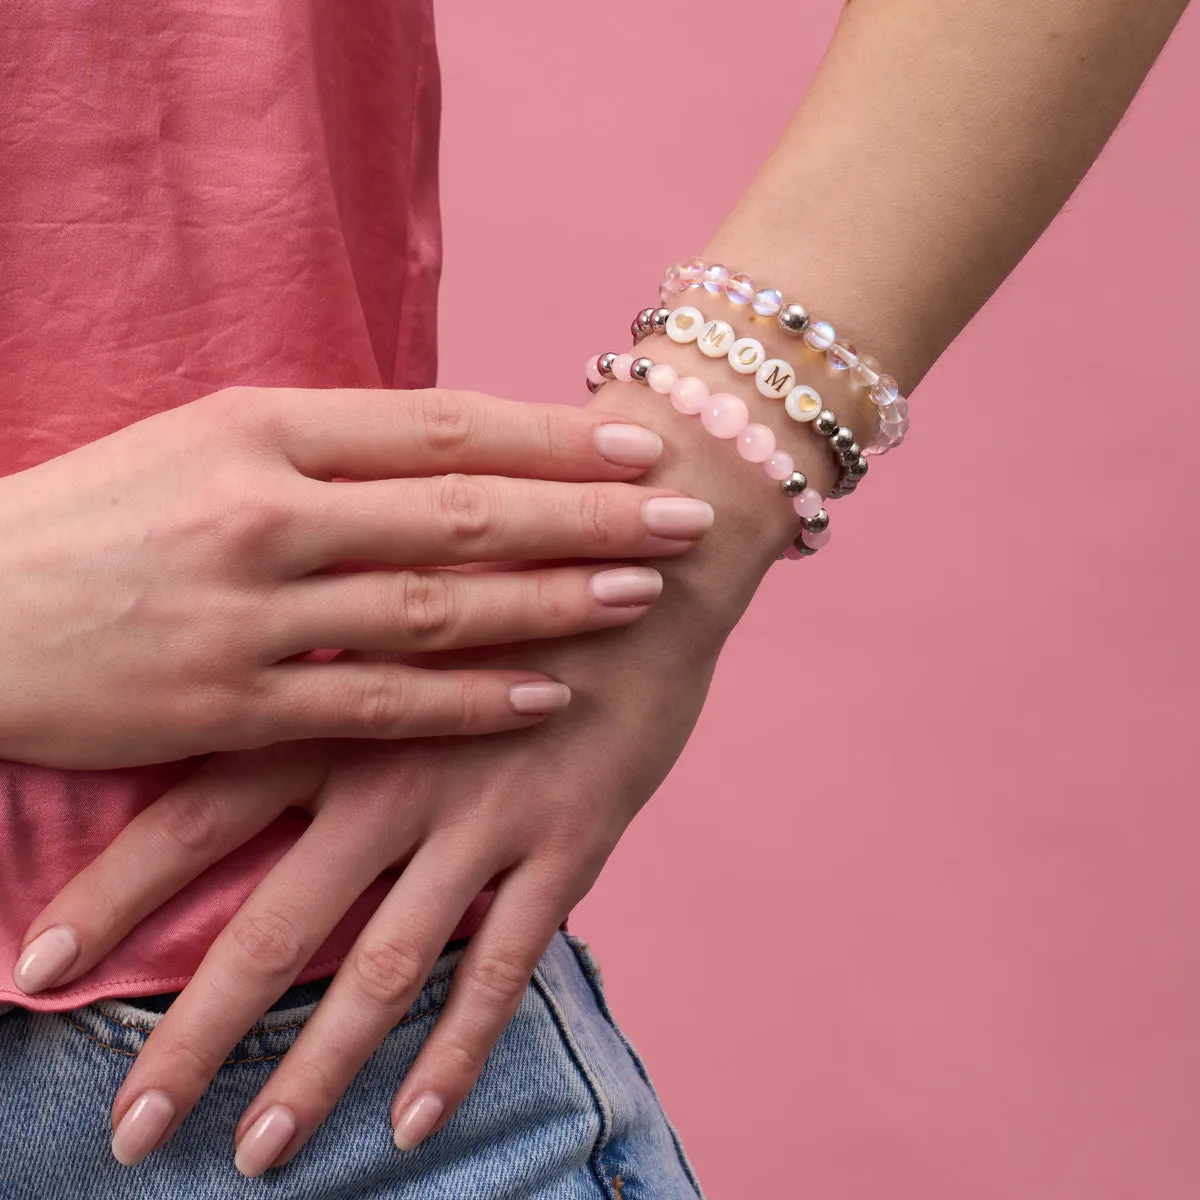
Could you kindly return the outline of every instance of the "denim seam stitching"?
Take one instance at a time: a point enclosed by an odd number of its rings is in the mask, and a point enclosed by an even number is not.
[[[539,965],[532,976],[531,983],[548,1010],[557,1032],[568,1054],[587,1087],[600,1120],[600,1130],[589,1157],[589,1165],[598,1185],[608,1200],[621,1200],[614,1189],[601,1159],[601,1154],[611,1138],[612,1128],[611,1107],[603,1097],[599,1082],[587,1066],[582,1053],[568,1027],[566,1018],[544,978]]]

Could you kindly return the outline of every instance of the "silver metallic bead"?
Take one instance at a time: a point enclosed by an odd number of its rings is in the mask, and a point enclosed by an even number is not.
[[[635,359],[631,367],[631,376],[635,381],[644,382],[649,371],[654,365],[653,361],[645,356]]]
[[[654,311],[650,306],[640,311],[636,319],[636,324],[643,328],[650,326]]]
[[[818,552],[813,548],[808,546],[798,537],[793,544],[793,548],[798,552],[801,557],[809,557]]]
[[[852,443],[851,446],[838,452],[839,460],[843,467],[848,467],[859,459],[861,453],[860,448],[857,443]]]
[[[824,410],[817,417],[815,421],[815,426],[818,432],[823,436],[829,437],[838,431],[839,424],[835,415],[828,410]]]
[[[831,444],[836,451],[843,451],[855,444],[854,434],[848,427],[839,427],[830,437]]]
[[[593,395],[597,393],[603,385],[602,383],[596,383],[589,379],[586,382],[587,390]]]
[[[848,464],[846,474],[852,479],[857,480],[863,478],[866,474],[869,468],[869,460],[860,454],[858,458],[853,462]]]
[[[651,325],[653,330],[660,333],[665,331],[666,325],[671,315],[672,310],[663,307],[654,310],[651,321]]]
[[[802,493],[808,486],[807,478],[802,472],[794,471],[787,479],[782,481],[781,486],[783,492],[786,496],[795,497]]]
[[[803,333],[809,323],[809,314],[804,307],[798,304],[790,304],[781,309],[777,319],[780,326],[786,333],[797,336]]]
[[[804,528],[808,531],[814,533],[823,531],[828,528],[829,522],[829,515],[823,507],[819,512],[812,517],[803,519]]]
[[[617,355],[611,351],[600,356],[597,363],[597,368],[602,375],[607,379],[611,379],[615,378],[612,367]]]

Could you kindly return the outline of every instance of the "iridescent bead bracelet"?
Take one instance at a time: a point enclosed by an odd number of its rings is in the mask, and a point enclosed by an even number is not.
[[[700,415],[703,426],[714,436],[723,440],[737,439],[738,453],[747,461],[762,464],[767,475],[778,482],[802,522],[803,530],[784,556],[790,558],[809,557],[829,541],[829,519],[819,492],[809,486],[806,475],[796,469],[792,456],[777,448],[775,435],[769,427],[749,421],[749,411],[743,399],[730,393],[711,393],[703,380],[693,376],[680,376],[673,366],[643,357],[609,352],[587,360],[586,375],[589,392],[594,394],[609,380],[642,383],[657,393],[669,396],[672,406],[683,415]]]
[[[868,462],[849,428],[842,426],[836,415],[825,407],[820,394],[810,386],[796,383],[798,373],[783,359],[768,358],[762,343],[752,338],[738,338],[730,324],[717,320],[706,320],[700,310],[689,306],[674,309],[644,309],[635,320],[632,329],[637,343],[656,332],[662,333],[678,344],[693,344],[709,358],[726,358],[733,371],[746,376],[753,375],[757,390],[768,399],[783,400],[786,413],[793,421],[809,425],[828,442],[842,471],[830,498],[837,498],[852,493],[868,470]]]
[[[744,273],[731,274],[726,267],[693,258],[667,267],[660,288],[660,295],[663,303],[691,288],[701,287],[713,294],[724,295],[732,304],[750,307],[757,316],[776,319],[780,328],[789,336],[802,337],[808,348],[824,354],[832,369],[848,372],[855,382],[866,387],[871,400],[880,410],[879,427],[874,444],[864,451],[868,454],[882,454],[900,445],[909,427],[908,405],[893,377],[881,372],[879,362],[867,354],[859,354],[851,341],[839,339],[831,323],[812,317],[803,305],[785,302],[778,289],[758,288],[752,277]]]

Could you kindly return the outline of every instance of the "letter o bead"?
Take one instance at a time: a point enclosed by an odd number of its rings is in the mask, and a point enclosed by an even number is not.
[[[696,340],[705,323],[704,315],[699,309],[692,306],[682,306],[672,311],[666,323],[665,330],[669,338],[676,343],[685,344]]]
[[[736,340],[728,352],[728,359],[731,367],[738,373],[748,375],[756,373],[766,357],[766,352],[761,342],[753,338],[746,337]]]
[[[814,421],[822,410],[822,400],[818,393],[812,388],[805,385],[801,385],[794,388],[789,392],[785,402],[785,410],[790,418],[798,422],[805,423]]]

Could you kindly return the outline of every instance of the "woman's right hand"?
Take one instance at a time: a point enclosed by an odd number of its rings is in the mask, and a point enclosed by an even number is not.
[[[524,404],[464,392],[233,387],[155,416],[0,482],[0,580],[0,757],[58,768],[113,769],[314,737],[386,738],[491,732],[527,726],[567,702],[568,694],[535,671],[425,671],[387,663],[296,660],[320,648],[403,653],[515,642],[625,624],[645,613],[662,582],[650,568],[582,566],[473,573],[428,569],[476,562],[676,556],[688,550],[713,521],[709,505],[629,483],[661,454],[660,438],[622,418],[568,407]]]

